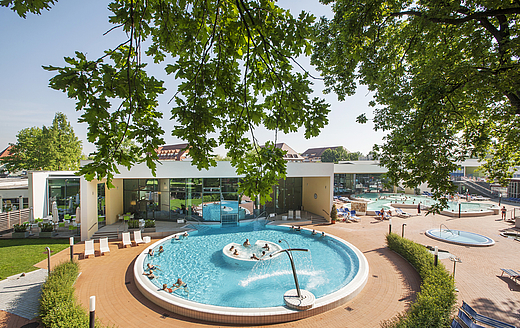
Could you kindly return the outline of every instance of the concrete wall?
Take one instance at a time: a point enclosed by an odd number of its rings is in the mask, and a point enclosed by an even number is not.
[[[90,239],[93,234],[98,230],[97,192],[97,184],[100,182],[97,180],[88,181],[83,177],[81,177],[80,182],[81,215],[81,239],[82,241]]]
[[[105,183],[105,198],[106,224],[109,225],[117,222],[117,215],[123,213],[123,179],[114,179],[112,182],[115,188],[108,189]]]
[[[333,177],[304,177],[303,182],[302,203],[304,210],[324,217],[328,220],[330,220],[330,215],[329,217],[333,202],[333,192],[332,187],[333,181]]]

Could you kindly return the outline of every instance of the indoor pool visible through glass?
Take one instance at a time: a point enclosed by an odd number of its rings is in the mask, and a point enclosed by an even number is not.
[[[206,221],[215,221],[220,222],[221,214],[224,215],[240,214],[239,220],[243,220],[245,218],[246,210],[239,207],[238,201],[220,201],[222,202],[209,203],[203,204],[203,219]],[[238,212],[240,208],[240,213]]]
[[[200,303],[211,305],[244,308],[284,306],[283,296],[286,291],[296,288],[288,256],[284,253],[272,260],[259,261],[253,266],[226,262],[222,251],[223,247],[233,242],[241,244],[248,238],[252,246],[258,240],[268,241],[276,243],[281,239],[287,240],[291,248],[300,248],[309,249],[309,252],[293,252],[300,288],[311,292],[318,298],[334,292],[347,285],[359,271],[359,260],[354,251],[344,244],[332,238],[313,235],[308,231],[297,232],[284,227],[255,225],[251,224],[246,226],[227,228],[213,228],[202,234],[192,233],[186,238],[170,239],[155,247],[155,256],[146,258],[143,264],[145,269],[148,263],[158,266],[160,270],[154,271],[156,278],[151,281],[160,289],[165,282],[170,287],[179,277],[188,285],[189,295],[183,288],[173,291],[175,295]],[[164,253],[158,254],[158,248],[161,244],[164,248]],[[282,241],[281,248],[288,248],[287,244]]]

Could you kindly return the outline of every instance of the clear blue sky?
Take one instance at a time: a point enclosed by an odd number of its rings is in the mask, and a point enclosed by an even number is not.
[[[55,113],[59,111],[66,114],[77,135],[83,142],[83,152],[87,154],[94,150],[94,146],[86,142],[86,124],[76,122],[81,113],[75,112],[75,100],[68,99],[64,93],[50,89],[47,84],[54,73],[42,70],[42,65],[64,66],[64,56],[73,56],[75,51],[86,52],[89,59],[95,59],[103,55],[104,49],[113,48],[126,39],[125,35],[118,31],[102,36],[112,26],[108,21],[109,12],[106,8],[109,1],[103,0],[91,0],[87,1],[60,1],[49,11],[43,12],[41,16],[28,15],[26,19],[20,18],[13,11],[0,7],[0,98],[0,151],[15,142],[17,132],[25,127],[50,125]],[[335,94],[323,95],[321,82],[315,81],[315,96],[323,97],[331,104],[330,121],[319,136],[308,140],[304,138],[304,130],[288,135],[278,134],[278,142],[285,142],[299,153],[304,152],[307,148],[342,145],[351,151],[360,151],[365,154],[372,149],[373,144],[382,142],[383,133],[374,131],[372,122],[362,125],[355,122],[355,118],[362,113],[367,113],[368,118],[372,117],[372,110],[368,105],[371,97],[366,88],[360,87],[357,93],[343,102],[338,102]],[[163,128],[166,132],[164,138],[167,144],[179,143],[183,141],[170,136],[171,128],[174,123],[169,121],[171,105],[166,104],[175,91],[175,81],[158,70],[150,68],[166,81],[165,85],[168,89],[160,99],[160,110],[164,113]],[[315,0],[283,0],[279,4],[292,10],[297,15],[302,9],[311,12],[317,16],[330,15],[330,10]],[[261,143],[274,139],[274,134],[260,127],[255,133]],[[218,149],[217,153],[225,153],[224,149]]]

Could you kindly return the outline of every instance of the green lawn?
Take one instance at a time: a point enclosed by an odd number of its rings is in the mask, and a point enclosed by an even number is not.
[[[7,278],[9,276],[20,273],[33,271],[38,269],[33,265],[47,258],[47,254],[45,248],[50,246],[51,254],[55,254],[69,246],[69,239],[53,239],[43,238],[41,239],[10,239],[0,240],[0,280]]]

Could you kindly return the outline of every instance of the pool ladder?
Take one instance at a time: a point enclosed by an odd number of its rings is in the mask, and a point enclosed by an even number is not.
[[[445,224],[441,224],[439,230],[439,237],[441,237],[442,233],[442,227],[443,225],[446,229],[448,231],[453,235],[455,235],[455,233],[448,228]],[[458,235],[460,235],[460,231],[459,230]]]

